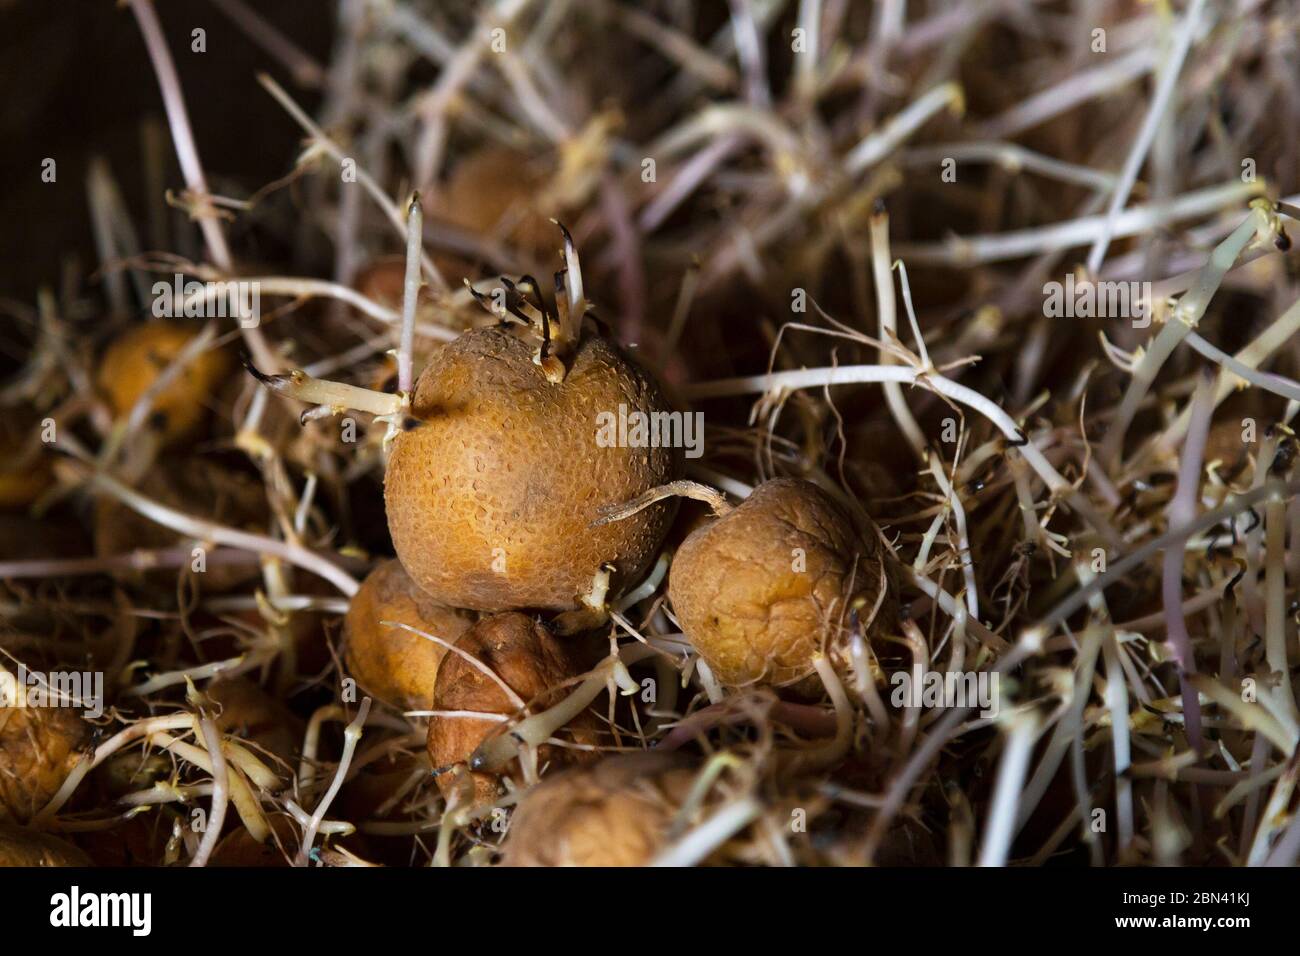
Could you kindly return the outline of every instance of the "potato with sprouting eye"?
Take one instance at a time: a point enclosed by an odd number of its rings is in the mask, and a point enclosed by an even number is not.
[[[779,686],[798,683],[813,674],[813,659],[854,610],[871,636],[897,624],[896,582],[874,533],[861,537],[842,508],[816,484],[800,479],[776,479],[760,484],[745,502],[694,531],[678,549],[670,569],[669,599],[685,634],[719,682],[730,687],[758,683]]]
[[[91,734],[91,726],[80,716],[80,712],[70,707],[24,707],[0,706],[0,823],[26,823],[55,795],[79,760]]]
[[[608,338],[588,310],[577,252],[568,233],[563,231],[567,268],[556,275],[557,295],[552,305],[531,277],[502,281],[500,299],[470,290],[500,320],[496,326],[473,329],[438,349],[405,395],[398,396],[315,379],[301,370],[273,376],[249,369],[269,389],[315,406],[353,407],[384,416],[392,430],[384,496],[388,527],[398,559],[417,586],[443,605],[478,611],[600,609],[639,578],[655,560],[677,504],[662,500],[615,524],[593,527],[603,511],[676,478],[684,465],[681,444],[663,440],[611,438],[608,423],[614,415],[638,422],[661,422],[673,409],[653,379]]]
[[[430,719],[426,747],[442,793],[450,797],[457,785],[458,769],[464,769],[480,745],[506,730],[507,723],[471,715],[517,715],[520,701],[532,712],[556,703],[565,693],[565,687],[586,670],[571,642],[559,642],[543,624],[526,615],[512,612],[484,618],[463,634],[439,666],[432,709],[441,713]],[[587,748],[599,744],[599,722],[585,710],[569,722],[562,738]],[[593,751],[544,744],[538,748],[538,767],[591,759]],[[501,790],[502,781],[496,773],[471,771],[475,803],[491,802]],[[523,778],[516,760],[507,771],[516,782]]]
[[[686,801],[696,775],[688,760],[676,754],[650,752],[610,757],[588,767],[574,768],[551,777],[527,793],[512,816],[504,846],[503,865],[519,867],[632,867],[648,865],[666,844],[675,815]]]
[[[130,328],[112,341],[102,357],[96,378],[97,387],[115,416],[120,418],[129,414],[137,402],[199,333],[196,328],[168,320],[155,320]],[[154,398],[147,421],[158,431],[164,444],[172,445],[194,437],[203,425],[208,409],[234,364],[227,350],[209,347],[192,359]]]
[[[345,662],[349,673],[366,692],[391,705],[404,710],[427,710],[433,706],[436,676],[447,647],[400,627],[383,623],[404,624],[453,644],[475,621],[472,613],[443,605],[419,589],[397,560],[389,560],[374,568],[351,600],[343,626]]]
[[[389,529],[399,559],[418,586],[444,604],[484,611],[520,609],[573,610],[592,589],[592,582],[607,565],[613,568],[613,593],[636,582],[654,560],[675,512],[675,502],[659,502],[624,521],[592,529],[603,507],[632,498],[678,475],[682,464],[680,448],[620,447],[597,441],[600,412],[669,412],[670,406],[652,379],[600,333],[588,328],[556,347],[564,368],[556,375],[542,356],[549,343],[529,329],[495,327],[472,330],[439,350],[417,380],[410,410],[411,426],[395,438],[384,483]]]

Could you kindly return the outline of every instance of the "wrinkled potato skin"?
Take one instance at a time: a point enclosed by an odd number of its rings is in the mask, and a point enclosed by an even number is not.
[[[576,768],[546,780],[529,792],[512,816],[504,848],[503,865],[515,867],[634,867],[647,865],[663,847],[669,825],[691,788],[696,773],[683,758],[671,754],[643,753],[608,758],[590,767]]]
[[[505,613],[485,618],[464,634],[454,646],[486,664],[526,703],[534,702],[533,711],[558,702],[564,691],[548,693],[585,670],[570,646],[555,639],[543,625],[522,613]],[[498,714],[514,714],[515,708],[498,684],[459,654],[447,653],[438,672],[433,710],[466,710]],[[501,731],[500,723],[457,717],[432,717],[429,724],[427,746],[430,762],[436,770],[464,763],[483,741]],[[598,722],[586,710],[567,725],[568,737],[579,744],[593,745],[599,743]],[[594,759],[595,752],[540,746],[538,767]],[[495,773],[472,772],[476,803],[491,802],[500,790],[500,781]],[[455,787],[456,775],[446,771],[436,777],[440,790],[449,798]]]
[[[484,611],[523,609],[569,610],[575,608],[604,563],[615,565],[611,594],[638,580],[654,559],[675,512],[675,502],[660,502],[624,520],[591,529],[603,506],[621,504],[678,476],[682,462],[680,449],[599,447],[596,440],[599,412],[671,410],[656,384],[609,342],[595,334],[585,336],[572,357],[565,381],[552,385],[532,361],[534,346],[506,330],[486,328],[470,331],[438,351],[417,382],[411,412],[422,424],[396,437],[384,482],[388,524],[398,557],[417,585],[443,604]]]
[[[113,341],[104,354],[97,374],[97,386],[117,417],[128,414],[138,399],[198,333],[200,327],[162,320],[154,320],[132,327]],[[231,356],[223,350],[208,349],[194,359],[179,375],[155,397],[150,416],[163,416],[160,432],[164,443],[171,444],[192,437],[202,425],[207,409],[233,366]]]
[[[90,734],[90,727],[75,709],[63,707],[46,708],[4,707],[0,709],[0,823],[27,823],[58,790],[78,760]]]
[[[29,867],[87,867],[92,865],[91,859],[76,847],[49,834],[10,825],[0,824],[0,868]]]
[[[380,625],[382,620],[406,624],[453,643],[475,622],[472,613],[440,604],[419,589],[396,559],[374,568],[351,601],[344,623],[346,668],[365,691],[402,710],[426,710],[432,708],[438,667],[447,651],[444,646],[401,628]]]
[[[676,554],[670,572],[669,597],[685,633],[722,685],[735,686],[757,683],[781,686],[801,681],[813,672],[812,659],[828,632],[846,611],[846,603],[859,596],[872,608],[881,590],[881,547],[876,539],[860,540],[848,515],[818,486],[800,479],[777,479],[763,483],[737,509],[691,533]],[[896,622],[896,586],[887,571],[885,600],[872,624],[873,633]],[[802,549],[805,571],[795,571],[796,549]]]

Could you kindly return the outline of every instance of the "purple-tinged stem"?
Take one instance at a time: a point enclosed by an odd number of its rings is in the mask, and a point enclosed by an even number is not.
[[[1188,681],[1188,676],[1196,672],[1194,653],[1183,610],[1182,575],[1185,538],[1177,538],[1165,547],[1162,570],[1162,594],[1166,620],[1166,639],[1178,667],[1184,714],[1190,744],[1198,754],[1202,748],[1201,718],[1198,694]],[[1194,396],[1188,435],[1181,454],[1176,492],[1167,509],[1167,522],[1170,527],[1188,526],[1195,517],[1207,436],[1214,403],[1214,379],[1210,376],[1202,376]]]

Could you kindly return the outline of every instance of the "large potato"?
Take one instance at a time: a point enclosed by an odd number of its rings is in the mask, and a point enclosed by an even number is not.
[[[654,381],[607,340],[592,333],[579,340],[563,381],[552,383],[533,360],[535,345],[506,329],[486,328],[470,331],[438,351],[415,385],[411,414],[418,424],[396,436],[384,483],[388,523],[399,559],[416,584],[443,604],[485,611],[576,608],[605,564],[614,566],[614,591],[638,579],[655,558],[675,510],[674,502],[659,502],[626,519],[592,529],[604,507],[620,505],[676,477],[681,463],[680,449],[604,446],[597,439],[601,413],[670,411]]]
[[[75,846],[49,834],[6,824],[0,824],[0,868],[15,867],[84,867],[92,865],[91,859]]]

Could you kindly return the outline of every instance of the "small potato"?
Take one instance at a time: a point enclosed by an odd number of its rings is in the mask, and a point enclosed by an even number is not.
[[[863,619],[870,621],[869,634],[896,622],[896,587],[874,535],[863,540],[839,505],[813,483],[796,479],[777,479],[761,484],[745,502],[720,518],[694,531],[680,547],[670,569],[669,598],[685,634],[722,685],[766,684],[780,686],[798,683],[813,673],[812,660],[856,601]]]
[[[547,175],[525,154],[506,147],[488,146],[471,153],[454,164],[445,188],[433,199],[433,214],[489,239],[502,240],[537,258],[547,259],[559,244],[557,231],[550,219],[560,215],[559,208],[544,208]]]
[[[261,843],[255,840],[245,827],[239,826],[223,837],[215,848],[209,863],[213,867],[288,868],[291,864],[291,858],[298,846],[301,836],[289,816],[281,814],[271,814],[267,820],[273,834]]]
[[[92,865],[104,867],[157,867],[167,859],[175,822],[180,822],[182,827],[188,829],[191,819],[172,808],[155,807],[123,821],[108,829],[92,830],[75,834],[76,845],[90,858]],[[173,843],[173,853],[178,848]]]
[[[366,692],[401,710],[427,710],[433,706],[435,682],[439,665],[446,653],[445,646],[399,627],[385,626],[380,622],[389,621],[412,626],[453,644],[475,622],[474,614],[440,604],[419,589],[396,559],[380,564],[366,577],[350,605],[344,621],[345,659],[348,670]]]
[[[554,704],[561,696],[555,692],[566,681],[583,673],[585,669],[569,646],[556,640],[544,625],[523,614],[511,612],[486,617],[457,640],[455,648],[485,664],[533,710]],[[433,709],[443,711],[466,711],[490,714],[514,714],[516,708],[498,684],[459,653],[448,653],[438,670]],[[501,723],[458,716],[431,717],[427,740],[429,758],[436,771],[465,763],[482,742],[501,731]],[[568,724],[568,737],[581,745],[597,744],[599,724],[587,710]],[[547,746],[539,747],[539,766],[575,762],[593,758],[594,752]],[[494,773],[472,772],[476,803],[492,801],[499,792],[500,780]],[[436,779],[444,795],[450,796],[455,786],[455,775],[441,772]]]
[[[248,741],[292,767],[301,749],[304,729],[302,721],[281,701],[276,699],[256,684],[240,678],[213,681],[206,689],[209,697],[221,707],[221,712],[215,719],[217,729]]]
[[[104,353],[97,375],[97,386],[117,417],[127,415],[140,397],[198,333],[198,327],[159,319],[135,326],[117,337]],[[195,436],[204,422],[207,408],[233,366],[231,356],[223,350],[209,348],[192,361],[154,399],[150,418],[165,444],[174,444]]]
[[[90,735],[91,727],[75,709],[67,708],[2,707],[0,711],[0,823],[27,823],[58,790],[78,761]]]
[[[611,757],[589,767],[572,769],[547,779],[527,794],[512,816],[504,849],[503,865],[521,867],[631,867],[647,865],[665,845],[668,828],[691,788],[696,773],[685,758],[675,754],[652,752]]]
[[[6,408],[0,419],[0,509],[21,509],[29,506],[54,483],[54,475],[48,448],[40,439],[42,428],[40,416],[30,407]]]
[[[91,859],[78,848],[49,834],[7,824],[0,824],[0,868],[17,867],[87,867],[92,865]]]

